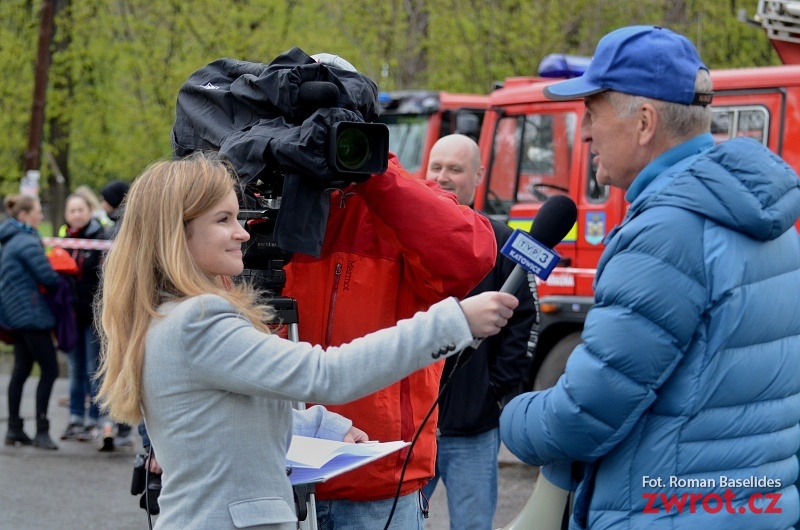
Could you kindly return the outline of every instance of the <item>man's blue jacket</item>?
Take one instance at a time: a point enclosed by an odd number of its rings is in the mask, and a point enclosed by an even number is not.
[[[564,374],[553,389],[521,395],[507,405],[501,417],[501,439],[514,454],[530,464],[586,462],[585,472],[577,492],[570,529],[788,529],[800,516],[797,488],[800,404],[800,237],[793,226],[800,214],[800,180],[788,165],[755,141],[738,138],[715,146],[707,133],[662,154],[638,175],[625,196],[632,203],[624,221],[608,235],[595,280],[596,303],[587,316],[581,344],[570,357]]]

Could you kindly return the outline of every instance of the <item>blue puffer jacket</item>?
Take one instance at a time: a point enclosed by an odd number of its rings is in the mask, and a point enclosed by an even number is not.
[[[553,389],[522,395],[507,405],[501,417],[501,437],[509,449],[524,461],[535,465],[573,461],[588,462],[578,490],[570,529],[788,529],[800,515],[797,489],[800,407],[800,237],[793,226],[800,213],[800,178],[780,159],[752,140],[736,139],[714,146],[708,134],[690,141],[703,146],[687,158],[669,159],[670,151],[659,157],[664,168],[637,194],[623,223],[608,235],[595,282],[596,304],[587,315],[582,344],[572,353],[564,375]],[[691,494],[712,494],[704,501],[695,497],[693,511]]]
[[[24,225],[13,219],[7,219],[0,224],[0,323],[11,330],[24,329],[47,330],[55,327],[55,319],[40,289],[40,284],[47,288],[55,288],[58,282],[58,275],[50,265],[38,233],[29,226]]]

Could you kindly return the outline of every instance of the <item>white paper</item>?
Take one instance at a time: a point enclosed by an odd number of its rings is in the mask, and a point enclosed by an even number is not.
[[[286,466],[292,469],[290,480],[294,484],[321,482],[345,472],[361,466],[401,449],[410,443],[402,441],[386,442],[349,443],[299,436],[293,436],[286,458]]]

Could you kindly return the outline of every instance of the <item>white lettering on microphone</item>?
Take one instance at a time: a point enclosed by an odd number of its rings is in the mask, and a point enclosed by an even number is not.
[[[512,259],[518,263],[524,268],[531,271],[535,274],[541,274],[542,268],[538,264],[528,259],[528,257],[517,251],[512,249],[509,254]]]

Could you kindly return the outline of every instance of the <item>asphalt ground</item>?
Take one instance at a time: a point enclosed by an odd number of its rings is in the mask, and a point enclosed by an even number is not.
[[[60,376],[54,386],[49,409],[51,436],[59,448],[56,452],[27,447],[0,445],[0,530],[46,530],[50,529],[81,530],[141,530],[149,528],[146,513],[138,505],[139,498],[130,495],[130,488],[134,457],[142,442],[136,434],[134,448],[105,453],[99,453],[92,442],[62,441],[57,438],[68,423],[68,408],[57,404],[58,398],[68,395],[68,380]],[[499,529],[513,519],[528,499],[538,470],[522,463],[502,447],[500,455],[499,498],[494,524]],[[431,502],[430,517],[426,522],[426,530],[449,530],[449,520],[444,486],[440,483]],[[27,434],[32,437],[35,432],[35,393],[38,377],[32,376],[25,384],[21,410]],[[0,433],[4,438],[7,428],[7,391],[11,360],[11,355],[0,355]]]

